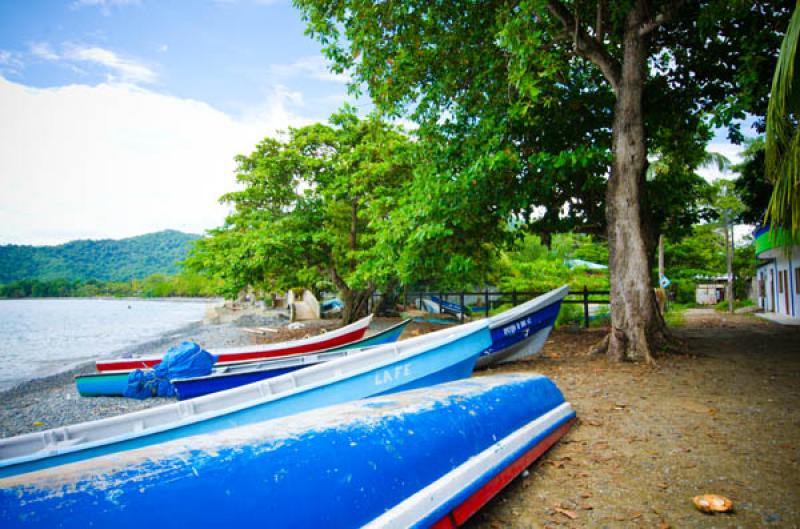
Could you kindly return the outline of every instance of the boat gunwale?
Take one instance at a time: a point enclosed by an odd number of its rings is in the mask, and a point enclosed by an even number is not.
[[[334,330],[309,337],[290,341],[239,347],[220,348],[209,351],[213,355],[218,356],[228,354],[266,353],[278,350],[295,348],[300,346],[309,345],[335,338],[360,330],[363,326],[365,330],[370,325],[373,315],[371,314],[359,320]],[[141,356],[127,358],[117,357],[96,360],[95,364],[113,365],[113,364],[139,361],[144,362],[163,359],[163,355]],[[104,369],[103,372],[122,370]]]
[[[42,459],[59,456],[157,434],[165,431],[179,428],[210,419],[228,415],[272,401],[288,397],[327,385],[331,385],[404,360],[467,337],[487,329],[485,319],[421,335],[407,340],[375,346],[368,351],[376,355],[389,351],[383,360],[349,372],[342,372],[337,364],[355,362],[360,355],[347,356],[303,369],[302,375],[314,374],[322,370],[330,370],[334,376],[320,379],[308,385],[296,386],[296,373],[288,373],[264,380],[195,398],[188,401],[180,401],[121,415],[0,439],[0,449],[15,442],[39,441],[44,447],[28,454],[0,460],[0,470]],[[123,433],[84,443],[73,443],[62,447],[44,442],[48,435],[66,440],[77,438],[81,431],[90,430],[98,424],[110,424],[129,423],[131,427]],[[243,394],[237,402],[226,408],[214,409],[199,413],[195,411],[197,405],[231,396],[237,393]],[[176,410],[179,420],[147,427],[143,426],[145,419]],[[292,380],[292,387],[274,392],[269,385],[276,385],[285,380]],[[259,398],[244,398],[253,391],[258,392]],[[80,428],[70,436],[70,428]],[[58,431],[57,437],[51,434]]]
[[[229,367],[239,367],[252,365],[253,368],[260,364],[285,360],[291,360],[298,359],[305,356],[317,355],[325,353],[339,352],[354,349],[362,349],[374,347],[386,344],[378,344],[371,346],[359,347],[358,344],[376,337],[388,334],[399,327],[410,323],[413,319],[406,319],[390,327],[370,336],[362,338],[349,344],[339,345],[317,351],[313,351],[297,353],[270,358],[216,362],[212,367],[212,373],[204,376],[210,376],[214,375],[214,370],[220,370]],[[105,370],[101,372],[91,373],[84,373],[75,375],[74,380],[85,378],[89,379],[98,377],[127,375],[137,369],[128,369],[124,370]],[[187,380],[185,379],[169,379],[172,380]],[[193,378],[203,378],[201,377],[190,377]]]
[[[545,293],[522,304],[489,318],[489,329],[493,330],[519,319],[524,316],[535,312],[562,300],[569,292],[569,285],[563,285],[563,286]]]

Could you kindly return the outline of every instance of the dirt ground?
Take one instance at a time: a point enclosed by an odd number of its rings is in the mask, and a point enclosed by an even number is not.
[[[551,377],[577,410],[578,422],[555,447],[499,494],[466,525],[470,528],[553,528],[580,527],[715,528],[800,527],[800,327],[784,327],[747,315],[723,315],[710,310],[692,310],[675,334],[687,343],[688,354],[660,357],[656,368],[638,364],[611,365],[602,357],[586,357],[585,350],[603,335],[604,330],[554,332],[539,357],[486,372],[536,371]],[[693,508],[692,496],[705,493],[722,494],[734,501],[735,513],[706,515]]]

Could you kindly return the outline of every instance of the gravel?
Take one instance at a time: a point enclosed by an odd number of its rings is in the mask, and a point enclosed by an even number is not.
[[[7,437],[112,416],[174,402],[171,398],[155,398],[142,401],[116,397],[82,397],[77,393],[74,382],[74,375],[95,372],[94,363],[88,362],[68,371],[26,382],[0,393],[0,400],[3,404],[0,414],[0,437]],[[227,347],[254,344],[256,339],[241,328],[255,324],[274,327],[284,326],[287,321],[278,317],[247,315],[235,319],[232,323],[216,324],[195,323],[170,332],[159,338],[109,355],[116,357],[161,354],[171,347],[187,340],[196,342],[207,348]]]

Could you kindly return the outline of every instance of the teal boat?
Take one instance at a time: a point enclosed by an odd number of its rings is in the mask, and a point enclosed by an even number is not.
[[[210,375],[217,383],[213,392],[275,376],[344,356],[341,352],[354,349],[360,349],[397,341],[411,320],[405,320],[373,335],[351,343],[317,352],[296,354],[268,360],[238,362],[214,367]],[[76,375],[75,380],[77,389],[80,395],[85,397],[108,396],[122,396],[127,387],[130,371],[115,371],[117,372]],[[212,391],[197,392],[189,389],[190,383],[185,383],[182,400]],[[236,372],[237,377],[231,377],[228,384],[224,387],[219,385],[224,379],[217,375],[234,374]],[[261,375],[254,375],[257,371]]]

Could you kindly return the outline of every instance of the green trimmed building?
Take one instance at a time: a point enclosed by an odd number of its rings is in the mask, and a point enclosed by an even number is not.
[[[756,294],[759,306],[766,313],[772,313],[800,321],[800,245],[797,241],[789,248],[786,242],[786,234],[779,228],[775,233],[771,234],[768,227],[762,227],[755,232],[755,253],[759,262],[756,269]]]

